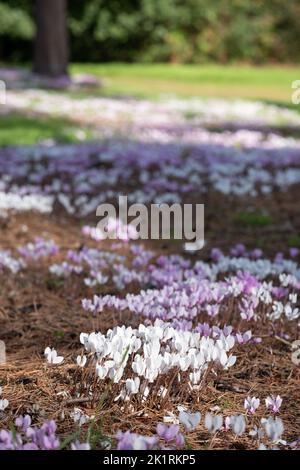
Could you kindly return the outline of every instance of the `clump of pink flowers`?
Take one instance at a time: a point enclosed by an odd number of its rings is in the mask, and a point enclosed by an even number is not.
[[[31,418],[29,415],[19,416],[15,421],[16,431],[0,430],[0,450],[60,450],[60,441],[56,433],[56,423],[52,420],[44,422],[40,427],[34,426],[31,425]],[[77,441],[71,444],[71,450],[89,450],[90,448],[89,444],[85,443],[82,444]]]
[[[117,442],[117,450],[150,450],[159,449],[163,450],[174,449],[178,449],[184,447],[184,438],[178,425],[173,424],[169,425],[162,423],[158,423],[156,430],[156,435],[152,436],[144,436],[134,433],[129,432],[131,431],[123,432],[119,431],[116,436]]]
[[[19,247],[18,251],[23,257],[32,259],[37,260],[42,257],[55,256],[59,252],[59,248],[53,240],[46,240],[40,237],[36,237],[33,243],[28,243],[27,245]]]

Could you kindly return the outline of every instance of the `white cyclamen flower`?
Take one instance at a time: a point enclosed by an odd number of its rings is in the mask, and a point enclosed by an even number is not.
[[[0,402],[0,411],[4,411],[8,406],[9,405],[9,401],[6,399],[1,399]]]
[[[206,430],[207,428],[209,432],[214,433],[219,430],[222,426],[223,422],[223,417],[220,415],[214,415],[210,413],[207,413],[205,417],[205,424]]]
[[[127,389],[128,394],[136,394],[139,392],[140,382],[140,378],[138,377],[133,378],[135,379],[127,379],[125,383],[126,391]]]
[[[84,355],[82,356],[78,355],[76,359],[77,364],[79,367],[83,367],[85,366],[87,361],[87,357]]]
[[[245,431],[246,427],[246,423],[245,419],[243,415],[239,415],[235,416],[232,416],[230,420],[230,424],[234,433],[238,436],[241,436]]]
[[[280,439],[284,429],[283,423],[281,419],[276,417],[275,419],[271,417],[267,418],[269,419],[263,421],[263,423],[267,436],[274,442],[278,441]]]
[[[45,357],[48,363],[53,364],[60,364],[63,362],[64,358],[63,356],[59,356],[57,355],[57,351],[53,348],[47,347],[44,352]]]
[[[73,418],[74,422],[81,426],[85,424],[90,421],[90,417],[83,412],[78,408],[74,408],[73,412],[70,413],[70,416]]]
[[[193,430],[197,427],[200,422],[201,416],[200,412],[190,413],[185,411],[181,411],[179,415],[179,419],[180,423],[184,425],[184,426],[188,432]]]

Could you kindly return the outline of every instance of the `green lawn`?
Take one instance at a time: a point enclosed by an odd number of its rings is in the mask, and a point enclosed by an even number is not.
[[[77,132],[81,128],[75,126],[66,120],[42,117],[31,117],[21,114],[14,113],[14,114],[0,116],[0,146],[17,145],[29,145],[38,143],[41,141],[49,139],[53,139],[57,142],[63,142],[67,143],[80,141]]]
[[[104,79],[103,93],[108,94],[133,94],[139,96],[154,96],[158,94],[177,94],[183,96],[196,96],[215,97],[259,99],[291,105],[291,83],[295,80],[300,79],[300,66],[265,66],[257,67],[241,65],[224,66],[218,65],[191,65],[147,64],[72,64],[71,72],[92,73]]]

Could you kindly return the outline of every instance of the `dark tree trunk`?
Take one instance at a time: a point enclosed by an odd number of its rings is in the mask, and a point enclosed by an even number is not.
[[[55,77],[67,74],[68,58],[68,44],[67,21],[67,0],[36,0],[36,23],[37,29],[35,45],[34,72],[43,75]]]

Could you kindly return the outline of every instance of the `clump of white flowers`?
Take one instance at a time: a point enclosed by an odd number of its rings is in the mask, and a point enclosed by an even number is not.
[[[7,217],[9,211],[19,212],[30,211],[36,211],[42,213],[49,213],[52,211],[53,201],[54,197],[38,194],[34,194],[20,195],[15,193],[9,192],[4,192],[0,191],[0,217]]]
[[[24,260],[13,258],[9,250],[0,250],[0,271],[4,268],[9,270],[10,271],[14,274],[15,274],[21,270],[25,265],[26,264],[22,261]]]
[[[230,335],[226,336],[222,334],[216,339],[201,337],[200,333],[173,329],[169,324],[156,319],[154,325],[146,326],[141,323],[137,329],[123,326],[108,330],[106,334],[92,332],[91,334],[81,333],[80,340],[87,352],[96,359],[96,375],[102,380],[107,378],[116,383],[124,383],[124,389],[120,395],[123,399],[139,392],[148,395],[149,391],[145,384],[152,384],[160,376],[165,375],[173,369],[178,369],[178,381],[181,373],[187,373],[187,381],[191,389],[198,386],[205,372],[210,364],[226,369],[232,366],[236,362],[236,357],[228,353],[235,346],[235,338]]]

